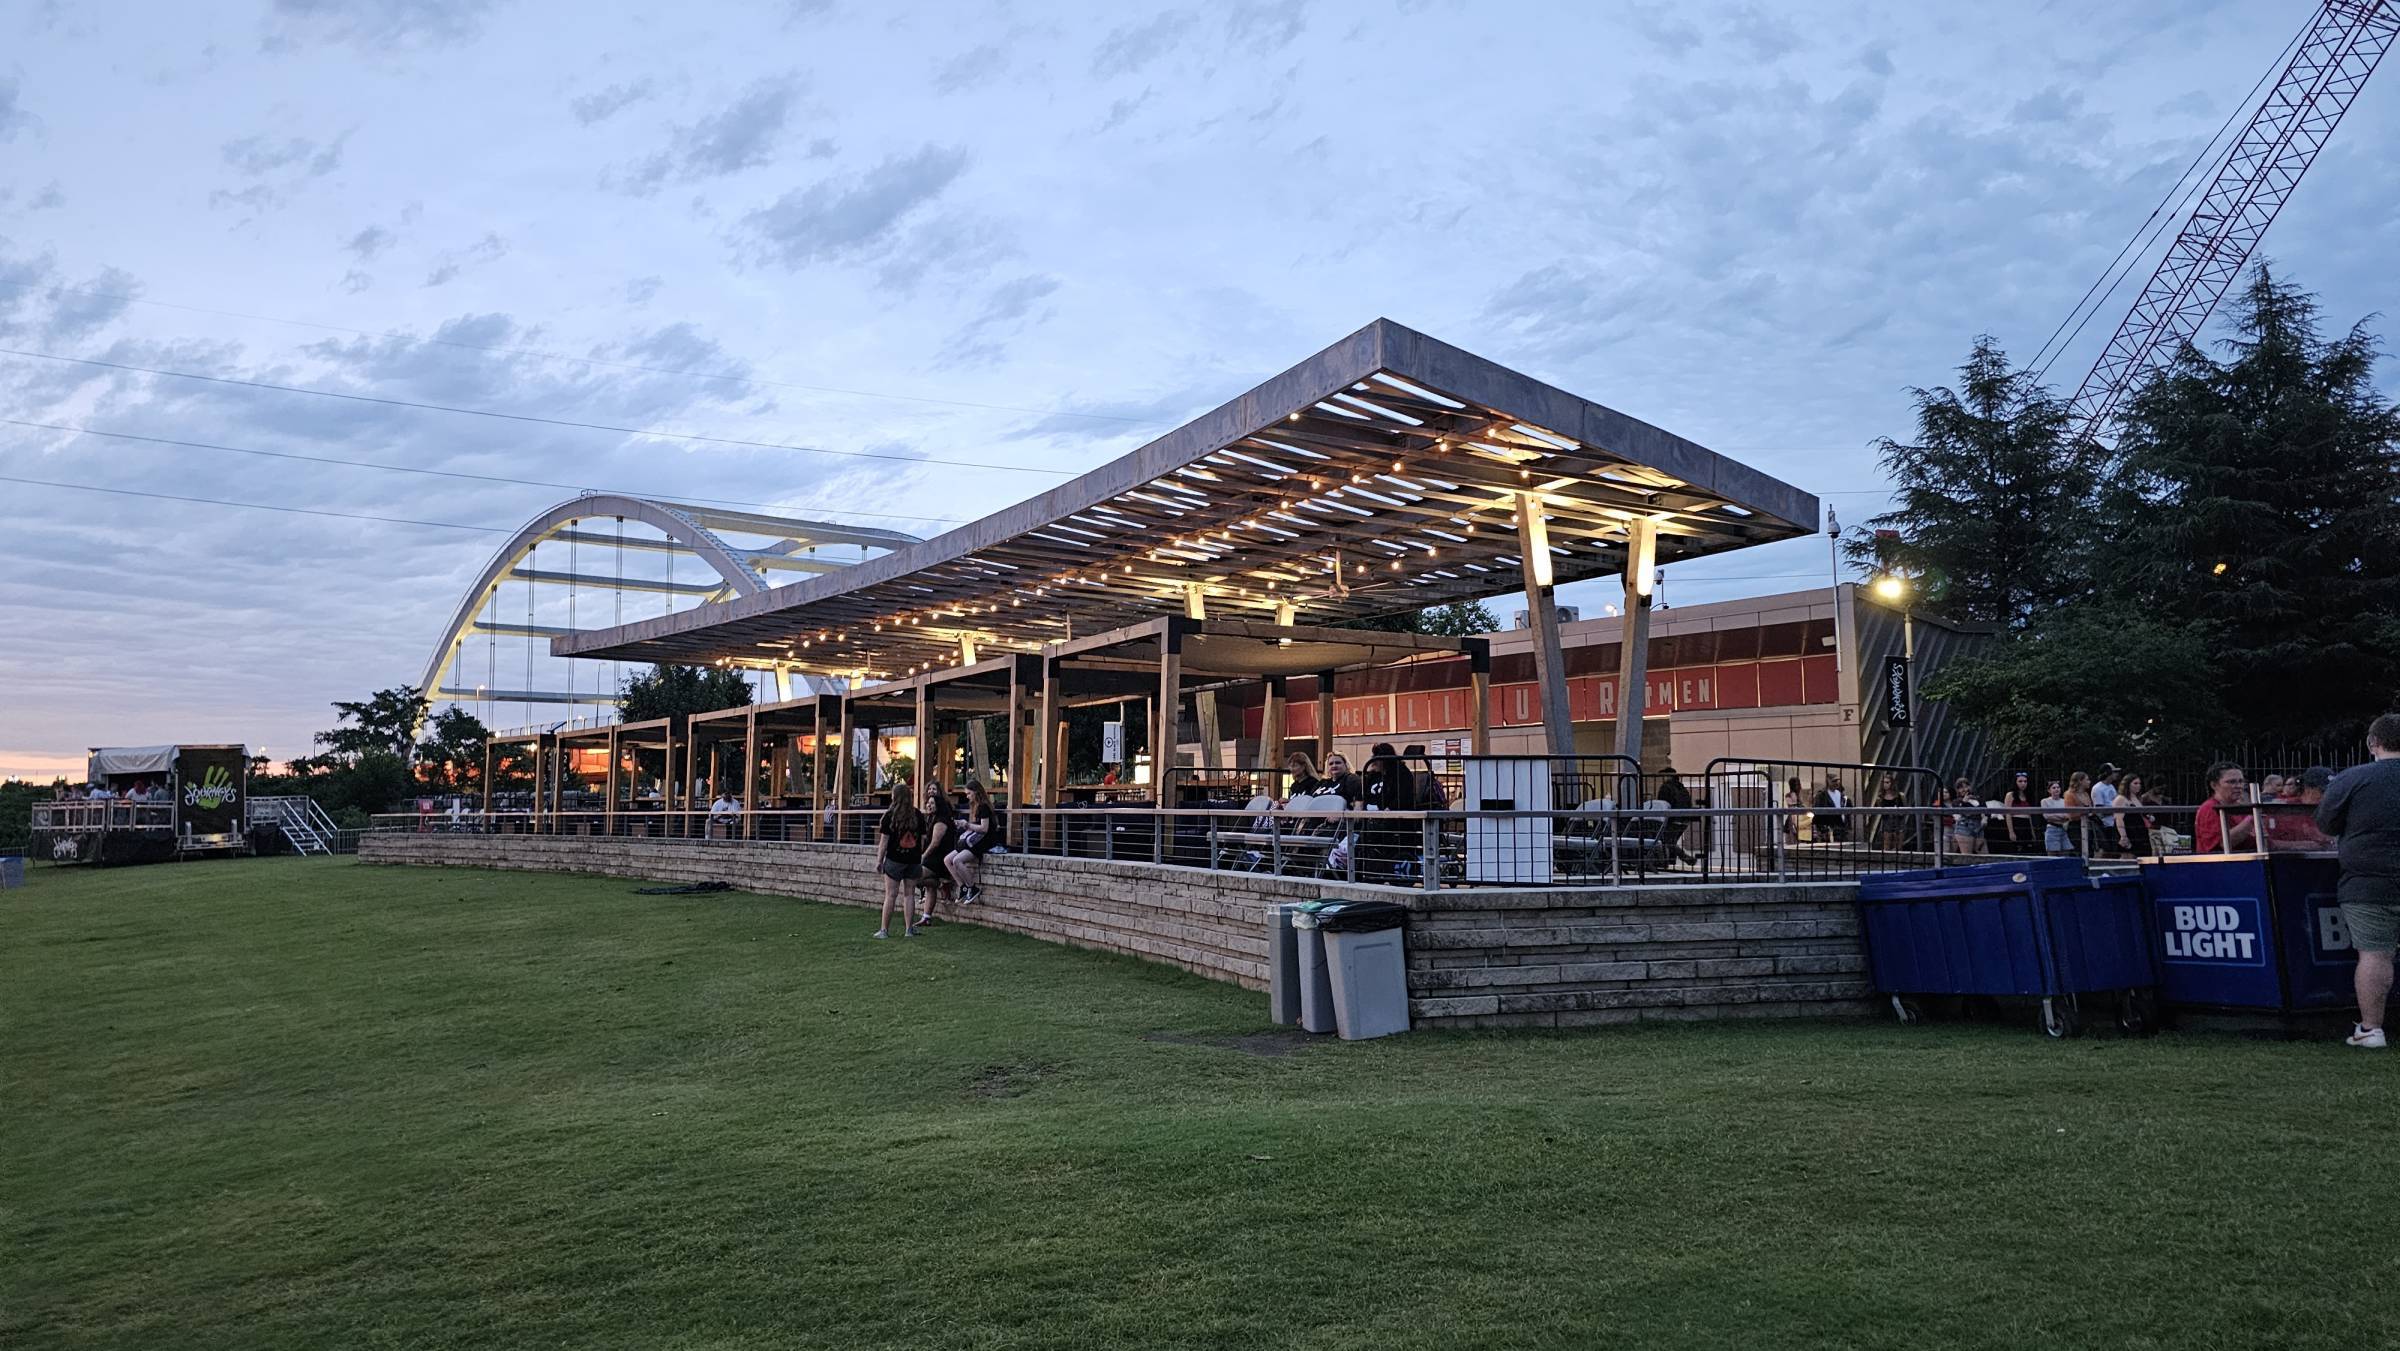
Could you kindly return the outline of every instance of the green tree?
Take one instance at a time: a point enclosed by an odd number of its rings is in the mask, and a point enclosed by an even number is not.
[[[665,717],[674,719],[673,728],[680,735],[689,716],[753,703],[753,689],[743,673],[735,669],[662,663],[624,677],[620,683],[620,718],[629,723]]]
[[[2013,369],[1991,336],[1978,336],[1955,388],[1915,389],[1917,433],[1908,443],[1885,437],[1875,443],[1885,468],[1897,485],[1895,509],[1868,522],[1876,530],[1896,532],[1897,538],[1853,537],[1842,546],[1849,562],[1866,569],[1888,567],[1918,578],[1921,606],[1953,619],[1993,624],[2021,633],[2039,616],[2088,593],[2092,585],[2085,566],[2094,550],[2097,451],[2065,444],[2066,407],[2026,371]]]
[[[1497,631],[1500,627],[1498,619],[1482,602],[1469,600],[1455,602],[1422,610],[1418,614],[1419,627],[1417,631],[1429,634],[1457,637],[1471,636]]]
[[[2222,361],[2187,343],[2174,362],[2132,399],[2121,421],[2108,572],[2164,622],[2193,626],[2206,637],[2208,675],[2234,718],[2227,731],[2258,739],[2356,738],[2366,721],[2391,708],[2400,678],[2400,412],[2374,388],[2377,342],[2361,325],[2334,342],[2320,337],[2316,299],[2260,267],[2234,302]]]
[[[426,704],[421,690],[411,685],[378,690],[363,702],[334,701],[339,718],[335,727],[315,735],[315,743],[325,747],[328,757],[347,763],[370,751],[385,752],[405,760],[414,744],[416,731],[422,721]]]
[[[416,763],[419,780],[430,788],[453,793],[480,786],[484,768],[484,752],[490,733],[483,723],[463,708],[452,706],[433,716],[426,737],[416,746]]]
[[[1986,659],[1957,663],[1926,683],[1925,698],[1945,701],[1953,712],[1986,731],[2005,760],[2085,765],[2153,750],[2210,746],[2223,737],[2225,713],[2210,673],[2204,636],[2196,626],[2180,626],[2144,616],[2129,605],[2085,604],[2054,611]]]
[[[1462,601],[1413,611],[1346,622],[1336,626],[1374,631],[1464,636],[1495,631],[1500,627],[1498,621],[1485,605],[1477,601]]]

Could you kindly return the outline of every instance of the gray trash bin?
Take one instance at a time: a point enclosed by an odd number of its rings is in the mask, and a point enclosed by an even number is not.
[[[1287,902],[1267,905],[1269,987],[1271,1021],[1278,1025],[1294,1025],[1300,1021],[1302,983],[1300,977],[1299,940],[1294,921],[1306,903]]]
[[[1298,1021],[1303,1030],[1314,1033],[1337,1032],[1336,1004],[1328,970],[1326,946],[1312,906],[1304,906],[1294,912],[1295,963],[1298,991]]]
[[[1407,907],[1391,902],[1369,901],[1327,906],[1311,917],[1324,950],[1328,983],[1339,1035],[1344,1040],[1371,1039],[1410,1030],[1404,936]]]

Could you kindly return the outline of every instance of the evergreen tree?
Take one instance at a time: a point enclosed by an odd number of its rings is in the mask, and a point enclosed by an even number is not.
[[[1866,568],[1890,568],[1918,578],[1919,604],[1952,619],[1995,624],[2020,633],[2039,615],[2088,591],[2085,565],[2092,543],[2096,455],[2064,445],[2066,407],[2026,371],[2013,369],[1992,338],[1979,335],[1954,388],[1913,389],[1918,430],[1912,443],[1882,437],[1876,444],[1885,468],[1897,483],[1897,507],[1868,523],[1876,529],[1897,532],[1897,539],[1853,538],[1843,548],[1851,563]]]
[[[2319,337],[2317,301],[2261,266],[2235,302],[2223,362],[2190,345],[2131,401],[2121,421],[2107,573],[2163,622],[2196,626],[2206,637],[2210,672],[2241,735],[2262,739],[2355,738],[2370,718],[2391,708],[2400,678],[2400,414],[2373,387],[2376,340],[2359,326],[2331,343]]]

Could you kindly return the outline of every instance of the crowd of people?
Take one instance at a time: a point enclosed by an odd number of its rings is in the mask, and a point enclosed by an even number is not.
[[[105,782],[82,785],[59,784],[53,791],[54,800],[64,802],[124,802],[139,805],[146,805],[166,801],[165,789],[155,788],[146,780],[137,780],[121,792]]]
[[[2038,793],[2028,771],[2016,771],[2011,785],[1997,798],[1986,798],[1963,776],[1934,792],[1930,806],[1948,854],[2004,854],[2134,858],[2181,852],[2216,853],[2265,849],[2325,850],[2334,844],[2312,817],[2335,775],[2320,765],[2290,774],[2270,773],[2259,784],[2255,801],[2243,767],[2228,761],[2211,765],[2205,774],[2206,793],[2196,810],[2177,802],[2137,773],[2112,764],[2047,780]],[[1789,779],[1783,797],[1785,838],[1791,843],[1868,842],[1885,851],[1930,849],[1923,820],[1894,774],[1880,774],[1864,811],[1836,773],[1811,795],[1796,776]]]

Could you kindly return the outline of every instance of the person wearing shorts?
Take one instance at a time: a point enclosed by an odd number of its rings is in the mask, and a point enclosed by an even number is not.
[[[900,905],[905,937],[916,937],[917,927],[909,921],[908,903],[902,896],[903,884],[914,884],[925,877],[922,861],[927,844],[930,823],[910,799],[906,782],[895,783],[892,804],[878,821],[876,833],[877,868],[884,878],[884,891],[879,926],[872,937],[879,939],[888,938],[889,922],[895,905]]]
[[[2373,720],[2366,739],[2372,759],[2333,778],[2317,810],[2317,826],[2325,834],[2337,838],[2341,874],[2337,892],[2350,941],[2357,955],[2353,986],[2361,1013],[2347,1044],[2369,1050],[2387,1047],[2384,1019],[2394,973],[2394,948],[2400,937],[2400,713],[2388,713]]]

